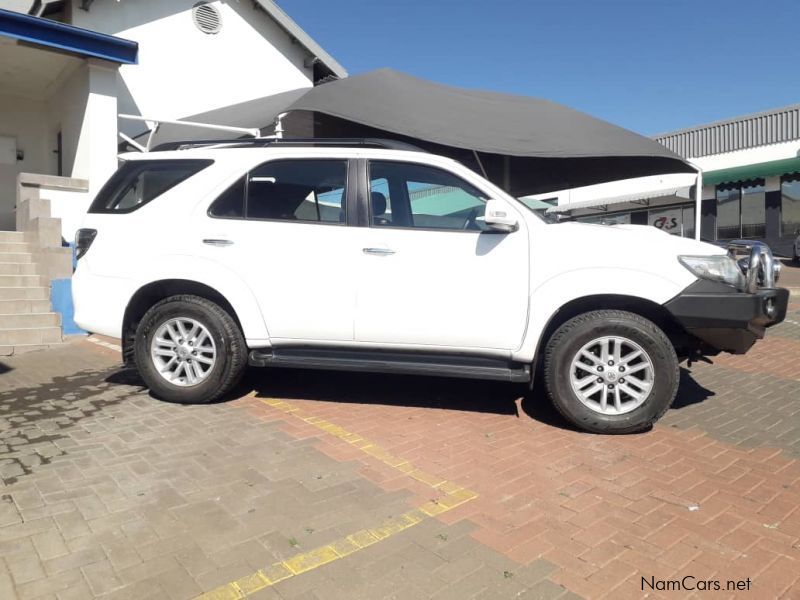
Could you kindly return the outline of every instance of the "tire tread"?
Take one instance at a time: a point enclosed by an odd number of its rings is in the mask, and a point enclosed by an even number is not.
[[[673,376],[677,382],[680,376],[680,368],[673,345],[661,328],[651,321],[635,313],[616,309],[603,309],[583,313],[569,320],[560,326],[547,342],[544,358],[545,387],[549,397],[553,399],[557,392],[554,388],[553,381],[555,374],[553,370],[554,354],[566,338],[577,328],[591,321],[606,320],[616,318],[631,320],[650,331],[672,354],[674,369]],[[638,423],[627,428],[615,429],[604,433],[624,434],[636,432],[650,427],[664,415],[674,400],[674,395],[672,400],[664,405],[661,409],[646,422]],[[577,423],[573,417],[566,413],[560,403],[554,401],[552,403],[560,415],[569,422],[581,427],[586,427],[586,424]]]
[[[242,333],[238,324],[228,312],[212,301],[202,297],[188,294],[180,294],[167,297],[157,302],[147,310],[140,322],[140,327],[148,322],[161,307],[178,302],[197,306],[212,313],[222,324],[222,334],[226,339],[228,345],[226,349],[229,360],[216,389],[202,399],[202,403],[210,403],[220,399],[238,384],[244,374],[247,364],[248,349]],[[141,336],[137,329],[136,342],[139,345]],[[169,400],[176,402],[182,402],[179,400]]]

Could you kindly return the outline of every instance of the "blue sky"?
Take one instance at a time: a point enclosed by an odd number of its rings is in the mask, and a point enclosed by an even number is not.
[[[747,113],[800,102],[800,0],[324,0],[279,0],[281,6],[353,75],[386,66],[447,84],[545,97],[648,135]]]

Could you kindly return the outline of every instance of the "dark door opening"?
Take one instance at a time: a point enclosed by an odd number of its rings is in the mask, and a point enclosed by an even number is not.
[[[64,176],[63,169],[63,148],[62,133],[60,130],[57,134],[57,148],[53,151],[57,156],[57,176]]]

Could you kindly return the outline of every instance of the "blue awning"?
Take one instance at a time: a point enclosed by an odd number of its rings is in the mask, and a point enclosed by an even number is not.
[[[137,64],[138,43],[133,41],[76,27],[47,19],[6,10],[0,8],[0,36],[8,37],[46,48],[52,48],[86,57],[98,58],[121,64]]]

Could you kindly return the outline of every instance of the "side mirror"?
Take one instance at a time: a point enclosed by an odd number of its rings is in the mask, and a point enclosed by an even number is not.
[[[516,231],[519,227],[517,219],[507,208],[504,203],[498,200],[491,199],[487,201],[484,220],[488,230],[506,233]]]

